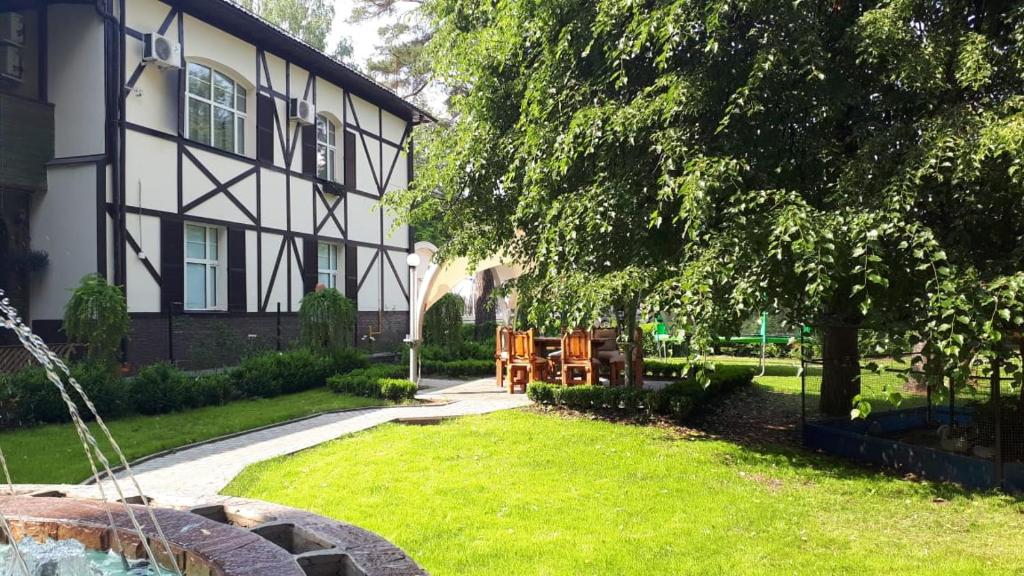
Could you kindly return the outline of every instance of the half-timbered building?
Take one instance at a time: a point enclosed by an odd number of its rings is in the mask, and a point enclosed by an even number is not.
[[[64,304],[82,276],[95,272],[124,287],[133,324],[125,355],[137,365],[165,358],[201,364],[196,355],[245,343],[269,346],[295,337],[300,299],[319,282],[336,288],[357,303],[359,341],[399,341],[407,330],[409,229],[396,225],[379,203],[387,192],[407,187],[413,172],[411,130],[430,116],[378,84],[226,0],[104,0],[82,1],[6,0],[0,9],[0,203],[10,251],[20,241],[28,253],[46,253],[49,264],[28,276],[21,303],[35,330],[49,340],[59,340]],[[18,294],[17,281],[7,275],[8,292]]]

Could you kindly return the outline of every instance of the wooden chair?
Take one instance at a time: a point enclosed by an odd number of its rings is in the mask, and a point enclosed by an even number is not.
[[[593,385],[597,383],[598,362],[592,355],[590,331],[577,329],[564,333],[562,337],[562,385],[584,384]],[[577,377],[582,370],[582,378]]]
[[[510,332],[509,360],[507,366],[507,372],[509,393],[514,393],[517,387],[521,387],[525,394],[527,386],[531,381],[545,379],[548,365],[547,360],[536,355],[532,329],[526,332],[514,331]]]
[[[603,340],[602,344],[595,349],[595,355],[603,368],[607,367],[610,386],[618,386],[622,384],[626,361],[625,355],[618,349],[618,328],[593,328],[591,338]]]
[[[496,330],[495,350],[496,372],[496,382],[499,387],[504,387],[505,379],[505,375],[510,358],[510,347],[511,329],[506,326],[499,326]]]

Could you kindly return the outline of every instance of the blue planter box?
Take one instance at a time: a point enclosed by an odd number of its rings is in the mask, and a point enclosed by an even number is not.
[[[1002,483],[997,479],[995,461],[945,451],[940,449],[909,444],[885,437],[867,434],[877,421],[876,429],[885,434],[896,433],[928,427],[927,408],[915,408],[875,414],[863,420],[840,418],[806,423],[803,432],[803,441],[805,446],[831,454],[863,462],[880,465],[904,473],[911,473],[930,480],[952,482],[973,489],[1003,488],[1008,491],[1024,491],[1024,465],[1015,462],[1004,465]],[[950,422],[948,409],[935,407],[932,411],[933,424]],[[970,423],[971,415],[969,410],[956,410],[957,423]]]

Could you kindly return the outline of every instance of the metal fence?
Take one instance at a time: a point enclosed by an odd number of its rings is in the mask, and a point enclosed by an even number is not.
[[[1020,387],[1021,354],[1016,352],[998,361],[977,361],[963,368],[969,373],[963,386],[951,387],[950,380],[937,370],[938,362],[927,362],[917,351],[891,352],[872,354],[863,348],[859,359],[859,403],[851,404],[850,409],[860,409],[861,414],[838,415],[824,413],[821,408],[822,380],[825,364],[819,344],[808,340],[801,348],[801,424],[846,418],[865,417],[868,433],[915,446],[924,446],[994,462],[997,481],[1003,479],[1003,468],[1006,463],[1024,462],[1024,388]],[[882,424],[905,415],[920,419],[925,425],[889,431],[891,427]],[[861,340],[871,339],[867,333]]]

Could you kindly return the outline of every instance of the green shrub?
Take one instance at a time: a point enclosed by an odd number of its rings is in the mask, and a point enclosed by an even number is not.
[[[330,376],[366,366],[368,361],[364,353],[353,350],[339,350],[324,356],[303,347],[283,352],[272,352],[246,358],[232,373],[233,386],[241,396],[252,398],[268,398],[307,390],[324,386]]]
[[[277,396],[281,394],[281,383],[277,375],[276,366],[278,353],[274,352],[252,356],[243,360],[231,373],[233,386],[243,398],[268,398]]]
[[[186,390],[186,377],[182,371],[167,363],[157,363],[142,369],[131,381],[130,392],[134,409],[139,413],[147,415],[163,414],[180,410],[186,406],[185,394]]]
[[[423,319],[423,337],[426,344],[445,347],[450,349],[457,348],[462,342],[462,318],[465,306],[463,299],[456,294],[448,293],[431,306],[426,312]]]
[[[183,383],[183,402],[186,408],[198,408],[209,406],[222,405],[234,399],[237,395],[230,374],[226,372],[218,372],[192,377],[187,377]]]
[[[44,369],[32,367],[7,376],[3,381],[6,398],[6,411],[10,417],[25,425],[40,423],[69,423],[71,419],[68,409],[57,388],[47,377]],[[114,366],[103,362],[87,362],[70,366],[71,374],[83,389],[103,418],[114,418],[125,415],[132,409],[126,382],[120,378]],[[68,381],[64,379],[66,389],[84,420],[93,420],[92,413],[86,407],[84,402]]]
[[[369,357],[365,352],[354,348],[349,348],[333,352],[326,357],[328,376],[347,373],[357,369],[361,369],[370,366]]]
[[[710,384],[706,389],[694,380],[687,380],[674,383],[656,391],[596,386],[579,386],[567,387],[540,382],[529,383],[527,396],[536,403],[582,411],[610,412],[622,416],[633,417],[639,415],[667,417],[677,421],[682,421],[701,405],[740,386],[749,385],[753,378],[753,372],[750,368],[730,366],[721,368],[712,375]]]
[[[121,342],[128,333],[130,324],[125,297],[120,287],[109,284],[100,276],[94,274],[83,277],[80,284],[74,291],[65,308],[63,323],[63,329],[71,341],[86,344],[88,349],[87,355],[91,360],[108,363],[113,363],[120,354]]]
[[[45,369],[33,367],[19,371],[9,376],[8,381],[14,398],[15,406],[14,410],[17,420],[23,424],[46,423],[61,423],[70,421],[70,415],[66,404],[62,399],[56,387],[48,380]]]
[[[561,386],[538,381],[529,383],[527,390],[527,397],[532,401],[539,404],[544,404],[551,405],[555,404],[555,390]]]
[[[130,401],[130,387],[128,381],[121,377],[116,367],[108,363],[102,362],[86,362],[71,366],[72,375],[81,386],[96,408],[102,418],[117,418],[132,412],[133,407]],[[72,392],[69,385],[69,391],[72,395],[82,414],[87,419],[92,419],[91,413],[77,394]]]
[[[328,379],[328,386],[333,392],[358,396],[396,400],[414,397],[416,390],[415,386],[411,381],[401,379],[406,373],[406,367],[399,365],[375,365],[367,368],[355,370],[347,374],[336,375]],[[408,386],[400,386],[395,382],[407,382]],[[387,382],[387,392],[383,389]],[[391,397],[398,393],[399,397]]]
[[[424,374],[435,375],[441,375],[453,377],[485,376],[494,374],[496,369],[495,360],[474,360],[469,360],[440,361],[432,360],[423,360],[421,363],[421,369]]]
[[[480,324],[463,324],[461,328],[462,336],[463,341],[471,342],[478,342],[485,343],[489,340],[492,345],[491,348],[493,351],[493,343],[498,323],[495,321],[487,321]]]
[[[335,289],[325,289],[308,293],[302,298],[299,311],[300,339],[304,346],[315,351],[332,351],[347,348],[354,343],[354,332],[356,324],[356,304]]]
[[[655,358],[645,358],[644,362],[645,374],[660,379],[674,379],[683,378],[687,377],[686,368],[682,363],[663,360]]]
[[[329,365],[325,358],[314,353],[310,349],[300,348],[277,354],[272,356],[273,360],[272,364],[273,376],[279,383],[277,387],[282,394],[290,394],[304,391],[324,386],[328,377],[330,376]]]
[[[380,392],[380,397],[396,402],[407,399],[411,399],[415,396],[417,389],[416,385],[411,381],[406,379],[384,378],[377,381]]]

